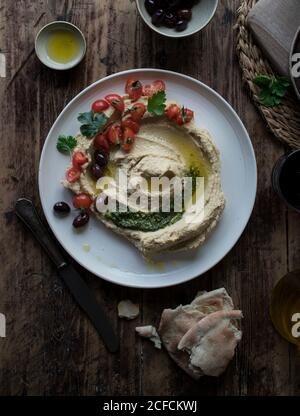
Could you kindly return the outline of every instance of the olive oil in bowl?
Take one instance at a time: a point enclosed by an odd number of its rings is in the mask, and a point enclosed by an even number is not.
[[[270,315],[274,326],[281,336],[285,338],[289,342],[295,344],[300,348],[300,274],[300,270],[286,274],[281,280],[280,280],[274,288],[271,296],[270,309]]]
[[[36,36],[35,45],[35,49],[37,56],[42,63],[52,69],[61,70],[65,70],[75,67],[83,58],[86,51],[86,42],[83,33],[74,25],[68,22],[62,21],[56,21],[48,24],[41,29]]]
[[[74,60],[80,53],[80,42],[77,35],[73,31],[64,29],[60,29],[52,32],[49,36],[47,46],[47,51],[49,58],[59,63],[65,64],[70,62]]]

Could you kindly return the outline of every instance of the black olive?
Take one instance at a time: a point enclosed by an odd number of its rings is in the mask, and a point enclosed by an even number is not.
[[[183,31],[187,28],[188,22],[192,17],[192,7],[200,1],[198,0],[145,0],[145,7],[151,17],[152,24],[156,26],[164,25],[170,28],[175,28],[179,32]]]
[[[165,4],[166,0],[153,0],[155,1],[156,9],[163,9],[165,8]]]
[[[179,20],[184,20],[188,21],[191,20],[192,16],[192,10],[190,9],[182,9],[177,11],[177,16]]]
[[[145,0],[145,7],[148,13],[152,16],[156,10],[157,8],[157,2],[154,0]]]
[[[187,28],[188,22],[185,20],[179,20],[178,22],[177,20],[176,26],[176,30],[179,32],[183,31]]]
[[[183,7],[181,8],[183,8],[186,9],[184,8],[190,9],[196,4],[199,2],[195,0],[186,0],[181,2]]]
[[[93,177],[98,180],[100,178],[103,176],[103,169],[98,164],[94,164],[93,166],[92,164],[91,170]]]
[[[158,26],[162,23],[165,17],[165,13],[161,8],[154,13],[152,17],[152,21],[153,25]]]
[[[165,1],[167,9],[170,10],[175,10],[180,5],[181,1],[179,0],[167,0]]]
[[[167,13],[165,17],[164,22],[165,25],[170,28],[174,28],[176,24],[177,20],[175,15],[173,13],[169,12],[170,13]]]
[[[61,214],[67,214],[71,211],[70,206],[65,202],[61,201],[56,203],[55,203],[53,207],[54,211]]]
[[[99,166],[104,167],[108,164],[108,159],[106,154],[100,150],[96,150],[94,153],[94,157],[95,161]]]
[[[79,215],[75,217],[73,221],[73,225],[75,228],[79,228],[85,226],[89,221],[89,215],[87,211],[83,210]]]

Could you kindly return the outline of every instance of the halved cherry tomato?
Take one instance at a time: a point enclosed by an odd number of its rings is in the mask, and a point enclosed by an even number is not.
[[[72,159],[73,167],[80,169],[82,165],[83,165],[88,162],[88,158],[87,157],[83,152],[79,151],[73,153]]]
[[[101,133],[94,138],[94,142],[93,143],[95,148],[99,150],[103,150],[104,152],[109,153],[109,144],[107,139],[105,135]]]
[[[105,99],[113,108],[115,108],[118,112],[123,113],[125,106],[123,98],[120,95],[116,94],[110,94],[106,96]]]
[[[128,127],[129,128],[135,133],[138,133],[140,129],[138,122],[134,121],[131,117],[123,119],[121,125],[122,123],[122,128]]]
[[[80,177],[81,172],[78,168],[74,167],[72,167],[68,169],[66,173],[66,178],[68,182],[73,183],[77,181]]]
[[[122,136],[122,132],[121,125],[117,123],[115,123],[108,129],[107,134],[107,138],[109,142],[115,145],[119,145],[121,141]]]
[[[99,113],[104,111],[109,108],[109,103],[106,101],[102,99],[95,101],[92,105],[92,111]]]
[[[132,148],[135,142],[135,134],[130,128],[126,127],[125,127],[123,132],[122,143],[122,150],[129,152]]]
[[[166,86],[164,82],[165,81],[160,80],[156,80],[152,82],[152,85],[156,92],[160,91],[164,91],[166,90]]]
[[[187,108],[185,110],[185,121],[186,123],[190,122],[193,118],[194,116],[194,112],[191,110]]]
[[[142,103],[135,103],[129,110],[130,115],[133,121],[138,122],[141,120],[144,115],[146,111],[146,106]]]
[[[143,88],[141,82],[138,80],[132,79],[128,79],[126,84],[125,91],[127,95],[128,93],[129,98],[134,101],[138,100],[142,95],[143,91]]]
[[[180,112],[178,116],[177,116],[175,120],[178,125],[182,125],[188,123],[192,120],[194,116],[194,112],[192,110],[183,107]]]
[[[90,207],[93,202],[93,201],[89,195],[85,193],[80,193],[82,194],[74,195],[72,200],[73,204],[74,207],[78,209],[86,209],[90,208]]]
[[[146,96],[150,97],[154,94],[160,91],[165,91],[166,87],[165,82],[161,80],[157,80],[149,84],[145,85],[143,89],[143,95]]]
[[[146,84],[148,85],[144,85],[143,90],[143,95],[149,97],[153,95],[152,85],[150,84]]]
[[[168,108],[167,108],[165,112],[167,117],[171,120],[176,119],[177,117],[180,113],[180,107],[176,104],[170,104]]]

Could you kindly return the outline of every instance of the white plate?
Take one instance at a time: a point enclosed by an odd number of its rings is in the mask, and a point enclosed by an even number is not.
[[[230,251],[241,235],[250,217],[255,200],[257,181],[256,159],[250,139],[240,119],[228,103],[218,94],[202,83],[192,78],[174,72],[151,69],[138,69],[115,74],[98,81],[88,87],[75,97],[65,108],[56,120],[49,133],[42,152],[39,171],[39,188],[42,205],[48,222],[57,239],[68,253],[79,263],[94,274],[107,280],[121,285],[144,288],[153,288],[169,286],[185,282],[204,273],[214,266]],[[166,255],[157,263],[151,264],[145,261],[140,254],[129,242],[113,233],[93,218],[85,230],[77,231],[72,228],[72,215],[66,218],[59,218],[53,214],[53,206],[56,201],[65,200],[71,204],[71,194],[60,185],[69,161],[67,157],[56,150],[57,137],[61,134],[75,135],[79,131],[78,113],[88,111],[93,101],[112,92],[122,93],[127,78],[132,74],[144,84],[160,78],[166,82],[168,99],[175,100],[195,110],[196,124],[208,129],[220,151],[222,167],[222,184],[227,203],[222,219],[203,247],[191,253],[173,254]],[[90,247],[90,251],[86,252],[83,247],[87,243]]]

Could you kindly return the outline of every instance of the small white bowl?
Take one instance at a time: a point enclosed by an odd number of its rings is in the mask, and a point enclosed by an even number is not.
[[[80,29],[74,25],[68,22],[62,21],[54,21],[44,26],[38,33],[35,40],[35,49],[37,56],[42,63],[48,67],[52,69],[61,70],[66,70],[74,67],[81,62],[85,55],[86,51],[86,41],[84,36]],[[76,57],[70,61],[66,63],[61,63],[54,60],[49,57],[47,50],[47,46],[50,34],[58,30],[65,30],[72,31],[78,39],[79,45],[79,51]]]
[[[193,35],[201,30],[210,22],[214,15],[217,9],[218,4],[218,0],[200,0],[192,9],[192,17],[191,21],[189,21],[187,29],[182,32],[178,32],[174,29],[168,28],[162,25],[158,27],[152,24],[151,17],[147,11],[145,7],[145,0],[136,0],[137,8],[141,16],[144,21],[151,29],[160,34],[172,38],[182,38]]]

